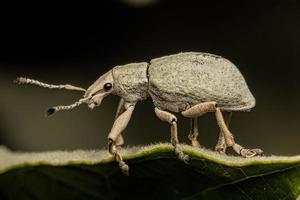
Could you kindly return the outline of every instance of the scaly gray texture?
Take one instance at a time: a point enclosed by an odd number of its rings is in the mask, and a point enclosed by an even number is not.
[[[226,59],[212,54],[191,52],[187,52],[158,58],[151,60],[149,68],[149,81],[150,85],[149,92],[156,107],[164,110],[165,109],[175,112],[183,111],[194,105],[204,102],[215,101],[222,110],[227,111],[239,111],[248,110],[255,106],[255,99],[249,90],[244,78],[235,65]]]
[[[148,94],[147,89],[148,91],[148,86],[147,71],[148,63],[144,62],[140,63],[133,63],[125,65],[119,66],[114,67],[112,70],[114,81],[114,91],[113,93],[119,96],[128,102],[135,102],[137,101],[146,99]]]
[[[121,97],[127,102],[136,102],[145,99],[150,96],[153,100],[155,106],[163,110],[168,110],[174,112],[181,112],[197,104],[205,102],[215,101],[223,111],[247,111],[255,106],[255,99],[248,88],[245,79],[235,65],[226,59],[216,55],[198,52],[189,52],[185,53],[181,53],[150,60],[150,63],[143,62],[139,63],[134,63],[117,66],[99,78],[87,91],[85,96],[92,94],[103,87],[104,83],[108,82],[113,83],[114,87],[112,93]],[[98,105],[103,98],[99,96]]]

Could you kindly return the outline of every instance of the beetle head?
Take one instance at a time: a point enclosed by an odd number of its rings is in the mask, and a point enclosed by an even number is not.
[[[104,97],[105,97],[110,94],[113,90],[114,86],[113,79],[112,70],[109,71],[101,76],[89,87],[84,95],[83,99],[89,99],[85,102],[88,104],[89,108],[93,109],[95,106],[99,106],[101,103]]]
[[[51,88],[63,89],[72,90],[85,91],[85,93],[83,97],[74,103],[69,105],[62,105],[49,108],[46,113],[46,117],[52,115],[58,111],[63,110],[69,110],[79,106],[80,105],[84,103],[88,104],[89,108],[93,108],[100,105],[104,97],[108,95],[113,92],[114,86],[113,79],[112,70],[110,70],[99,78],[86,90],[82,88],[67,84],[68,85],[56,85],[48,84],[35,80],[22,77],[17,78],[14,82],[21,84],[32,84],[37,85],[42,87]]]

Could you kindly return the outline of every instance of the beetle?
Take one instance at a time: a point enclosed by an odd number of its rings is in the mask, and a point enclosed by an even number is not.
[[[111,94],[121,97],[117,110],[114,123],[108,137],[108,150],[114,157],[123,173],[128,174],[129,167],[123,160],[118,148],[125,143],[122,134],[128,123],[135,108],[136,103],[150,97],[153,101],[155,114],[161,120],[169,123],[171,135],[171,142],[179,159],[188,162],[190,158],[183,151],[182,147],[179,142],[177,132],[177,119],[174,113],[180,113],[185,117],[190,118],[190,131],[188,137],[191,141],[192,146],[200,147],[198,140],[198,117],[210,112],[215,113],[217,123],[220,129],[218,142],[215,148],[216,152],[225,153],[228,146],[232,147],[235,152],[244,157],[251,157],[262,154],[262,149],[248,149],[236,143],[233,135],[229,130],[229,123],[233,111],[249,111],[254,107],[256,102],[254,97],[250,91],[244,78],[240,72],[234,64],[225,58],[213,54],[198,52],[185,52],[153,59],[149,62],[142,62],[116,66],[101,76],[86,90],[82,88],[69,85],[51,85],[31,79],[21,77],[16,79],[16,82],[22,84],[34,84],[42,87],[86,91],[81,99],[73,104],[66,106],[58,106],[48,109],[47,115],[51,115],[60,110],[69,110],[85,102],[91,109],[100,105],[104,97]]]

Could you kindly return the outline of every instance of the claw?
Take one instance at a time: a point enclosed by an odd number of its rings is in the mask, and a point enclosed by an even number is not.
[[[256,155],[263,155],[263,150],[262,150],[258,148],[254,148],[256,149],[252,149],[252,151],[256,152]]]
[[[184,162],[184,163],[188,164],[190,160],[190,157],[187,155],[183,153],[183,154],[178,155],[178,158]]]
[[[248,149],[244,148],[240,150],[240,154],[244,157],[249,158],[253,157],[257,155],[260,155],[264,152],[260,149]]]
[[[262,150],[257,148],[253,149],[249,149],[245,148],[240,145],[235,143],[232,147],[236,153],[240,154],[242,156],[248,158],[258,155],[262,155],[263,151]]]
[[[190,140],[193,147],[200,147],[200,143],[198,141],[196,136],[194,136],[199,134],[197,133],[195,133],[195,134],[191,132],[190,132],[188,136],[189,141]]]
[[[225,154],[226,150],[226,148],[224,147],[217,147],[216,146],[215,151],[221,154]]]
[[[200,143],[196,140],[191,140],[192,146],[195,147],[200,147]]]
[[[177,154],[179,160],[181,160],[187,164],[188,164],[189,160],[190,162],[190,157],[184,153],[183,154],[182,147],[180,145],[176,145],[175,149],[175,153]]]
[[[129,176],[129,167],[124,161],[120,161],[119,166],[123,174]]]
[[[111,147],[109,148],[111,153],[114,154],[115,154],[115,161],[118,163],[119,167],[124,175],[130,176],[129,175],[129,166],[123,161],[122,157],[119,152],[116,151],[116,149],[113,149],[116,148],[116,146],[112,146],[115,147],[113,148]],[[109,145],[111,144],[110,142]]]
[[[225,154],[226,152],[227,146],[224,144],[219,144],[221,145],[217,145],[215,148],[215,151],[221,154]]]

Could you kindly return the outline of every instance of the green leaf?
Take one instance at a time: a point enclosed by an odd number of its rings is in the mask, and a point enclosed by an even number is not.
[[[105,150],[93,151],[82,150],[70,151],[59,151],[32,153],[12,152],[2,147],[0,151],[0,199],[47,199],[51,200],[62,199],[223,199],[265,199],[296,199],[300,192],[300,156],[288,157],[278,156],[260,157],[247,159],[234,156],[221,155],[208,150],[184,146],[184,152],[191,157],[190,163],[186,164],[176,158],[173,147],[167,144],[158,144],[144,147],[135,147],[126,149],[121,152],[130,167],[130,176],[123,175],[112,158]]]

